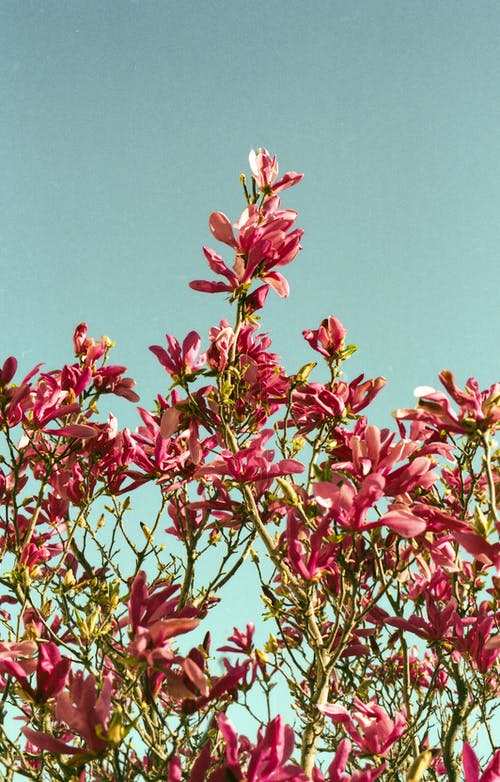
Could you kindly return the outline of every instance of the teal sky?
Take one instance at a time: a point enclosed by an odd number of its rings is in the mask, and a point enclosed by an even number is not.
[[[260,2],[133,2],[25,0],[0,4],[0,82],[2,197],[0,232],[0,354],[16,354],[26,367],[45,359],[50,366],[70,358],[72,328],[85,319],[94,335],[107,334],[118,343],[115,360],[128,365],[146,405],[166,380],[146,346],[161,341],[166,330],[180,337],[194,327],[206,338],[208,327],[229,313],[223,297],[190,292],[187,281],[207,275],[200,245],[213,243],[206,224],[209,212],[219,209],[236,219],[242,206],[238,174],[245,170],[250,147],[264,146],[278,154],[282,171],[293,169],[306,174],[301,186],[284,193],[284,204],[299,211],[298,224],[305,229],[302,254],[288,272],[293,294],[284,302],[272,293],[263,320],[291,372],[311,356],[299,333],[330,313],[341,318],[360,349],[348,373],[384,374],[391,382],[374,414],[413,403],[413,386],[433,383],[440,368],[454,369],[461,381],[474,373],[484,385],[497,379],[499,273],[496,224],[500,175],[495,141],[499,125],[497,32],[500,21],[500,5],[495,1]]]

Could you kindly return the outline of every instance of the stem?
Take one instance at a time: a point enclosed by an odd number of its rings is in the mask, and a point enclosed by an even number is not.
[[[483,433],[481,439],[484,449],[485,454],[484,457],[484,463],[490,498],[490,505],[494,520],[498,525],[499,519],[496,503],[496,492],[492,469],[491,466],[491,442],[488,433]]]
[[[301,755],[301,765],[307,777],[312,779],[315,762],[318,750],[318,744],[324,728],[324,717],[317,709],[327,703],[330,686],[330,679],[335,658],[330,655],[324,648],[324,643],[314,618],[314,606],[311,600],[306,614],[307,622],[307,627],[314,639],[313,645],[316,661],[316,683],[315,692],[311,700],[311,706],[317,713],[313,715],[305,727],[302,740]]]
[[[467,697],[467,689],[460,672],[458,665],[454,664],[454,679],[457,687],[458,701],[453,711],[449,725],[444,738],[443,747],[443,759],[448,776],[449,782],[458,782],[460,771],[460,765],[454,754],[454,746],[459,730],[462,725],[468,710]]]

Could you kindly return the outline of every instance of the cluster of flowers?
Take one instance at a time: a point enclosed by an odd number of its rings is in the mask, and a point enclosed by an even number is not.
[[[473,378],[460,390],[451,372],[440,373],[444,392],[421,386],[416,408],[396,410],[397,432],[371,425],[364,412],[385,384],[384,378],[343,380],[342,368],[355,348],[346,344],[346,328],[333,316],[302,335],[325,365],[327,380],[309,380],[315,363],[288,375],[257,322],[270,288],[286,297],[290,288],[280,269],[298,257],[302,230],[295,228],[296,212],[282,208],[279,194],[303,178],[293,171],[278,179],[277,160],[262,149],[251,155],[252,189],[244,188],[247,204],[236,225],[218,211],[208,221],[212,234],[235,254],[231,267],[213,249],[203,248],[209,267],[221,280],[191,282],[196,291],[227,294],[237,310],[233,325],[224,319],[210,329],[205,352],[198,332],[150,348],[171,379],[169,393],[158,395],[153,411],[138,407],[140,423],[135,430],[120,429],[114,415],[101,422],[97,406],[101,396],[112,394],[139,402],[125,367],[107,363],[112,345],[108,339],[92,340],[84,323],[74,333],[75,362],[48,373],[37,367],[16,384],[17,360],[8,357],[0,372],[0,547],[2,559],[0,614],[5,640],[0,640],[0,690],[12,724],[21,722],[21,735],[12,741],[7,719],[0,733],[5,778],[108,780],[163,779],[169,782],[280,782],[371,782],[376,779],[396,780],[404,768],[409,782],[418,782],[427,770],[436,778],[456,782],[461,768],[466,782],[500,782],[500,750],[494,748],[484,773],[470,743],[471,726],[485,722],[500,690],[500,523],[496,507],[500,481],[493,437],[500,419],[500,382],[483,391]],[[210,627],[211,611],[251,551],[268,620],[274,621],[274,632],[262,648],[256,648],[254,623],[236,629],[217,651],[224,655],[219,676],[211,671],[210,632],[200,642],[197,629]],[[295,732],[280,715],[260,720],[255,742],[238,733],[228,713],[236,702],[252,712],[251,693],[267,699],[279,676],[286,682],[297,718]],[[155,484],[172,525],[162,532],[160,512],[152,530],[145,524],[137,535],[123,524],[132,494],[146,484]],[[154,539],[167,534],[183,555],[168,559]],[[127,574],[115,560],[118,547],[127,549]],[[110,540],[101,539],[100,527],[114,518]],[[317,761],[320,749],[330,754],[327,763]],[[181,639],[195,639],[181,652]]]

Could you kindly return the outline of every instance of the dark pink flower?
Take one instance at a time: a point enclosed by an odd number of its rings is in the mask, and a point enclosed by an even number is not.
[[[274,461],[274,451],[263,448],[264,444],[273,434],[272,430],[263,430],[258,436],[254,438],[250,445],[234,454],[229,451],[223,451],[219,457],[209,464],[203,466],[196,471],[196,477],[211,477],[227,475],[238,483],[253,483],[256,491],[259,496],[269,487],[275,477],[303,472],[305,466],[293,458]]]
[[[334,392],[328,384],[308,383],[294,388],[292,394],[292,405],[291,409],[293,420],[297,427],[299,434],[305,434],[318,428],[326,421],[335,424],[345,411],[345,404],[343,398]]]
[[[192,374],[204,367],[206,358],[206,354],[200,352],[201,340],[199,334],[192,330],[185,338],[181,346],[177,339],[171,335],[166,334],[166,338],[168,350],[158,345],[154,345],[149,348],[172,377],[176,381]]]
[[[212,773],[207,782],[226,782],[229,778],[249,782],[307,782],[307,778],[303,770],[296,764],[286,764],[293,752],[295,740],[292,728],[285,724],[280,716],[276,717],[266,726],[265,730],[259,730],[256,744],[246,748],[245,755],[249,756],[248,764],[245,771],[243,760],[240,754],[241,742],[231,721],[222,713],[217,716],[218,725],[225,742],[226,762]]]
[[[28,682],[26,678],[22,679],[18,678],[19,684],[27,695],[36,703],[43,703],[50,699],[55,698],[65,687],[71,666],[71,661],[67,658],[61,656],[59,649],[55,643],[50,642],[39,643],[36,673],[36,686],[32,687]]]
[[[139,628],[151,629],[160,622],[165,632],[165,638],[170,638],[188,632],[199,624],[200,619],[196,618],[196,609],[188,606],[178,609],[178,598],[174,596],[180,587],[172,584],[163,582],[150,589],[147,585],[147,578],[144,571],[139,571],[133,582],[128,603],[129,615],[129,621],[132,631],[136,632]]]
[[[304,174],[299,174],[295,172],[288,172],[279,180],[275,181],[279,171],[278,162],[276,156],[271,157],[266,148],[256,150],[251,150],[249,157],[249,163],[253,178],[254,178],[259,189],[267,195],[271,195],[287,188],[293,186],[302,180]]]
[[[391,718],[383,708],[379,706],[374,698],[364,704],[357,696],[354,700],[354,708],[351,713],[341,705],[330,704],[320,707],[320,711],[330,718],[335,722],[339,722],[344,725],[352,740],[363,753],[367,753],[372,755],[385,756],[392,746],[403,734],[407,725],[405,713],[394,711],[394,718]]]
[[[286,534],[287,550],[287,556],[294,571],[307,581],[319,579],[325,572],[331,570],[338,553],[338,545],[333,543],[329,542],[330,522],[327,518],[320,520],[313,532],[306,526],[301,518],[292,508],[288,515]]]
[[[384,763],[375,767],[366,766],[361,770],[356,770],[351,774],[346,773],[346,769],[352,749],[352,744],[350,740],[346,738],[339,742],[335,755],[328,768],[328,782],[373,782],[386,768],[388,764]],[[324,776],[316,769],[313,778],[314,782],[324,782]]]
[[[24,680],[37,668],[37,663],[33,656],[37,648],[36,642],[26,640],[19,642],[0,641],[0,674],[7,674],[13,676],[19,680]],[[0,677],[0,686],[5,683]]]
[[[227,217],[221,213],[211,214],[209,225],[216,238],[232,247],[235,251],[235,259],[232,269],[227,266],[221,256],[210,248],[204,246],[203,251],[211,270],[225,278],[228,282],[198,280],[192,281],[189,286],[196,290],[212,293],[217,292],[229,292],[232,298],[236,298],[242,293],[247,293],[252,281],[258,279],[275,289],[280,296],[286,297],[290,291],[286,279],[274,268],[290,263],[296,256],[301,248],[300,243],[303,232],[298,229],[291,230],[297,215],[293,210],[279,210],[279,197],[275,196],[268,199],[260,208],[252,204],[243,212],[237,225],[239,236],[235,239]]]
[[[16,358],[11,356],[6,359],[0,371],[0,386],[7,386],[12,380],[16,373],[18,364]]]
[[[438,429],[443,429],[449,433],[470,434],[478,430],[485,431],[491,427],[495,429],[500,417],[500,383],[495,383],[488,389],[480,391],[476,378],[468,378],[464,392],[455,385],[453,373],[449,371],[444,371],[438,376],[450,396],[459,408],[458,412],[453,408],[447,395],[430,387],[419,387],[414,391],[419,400],[416,409],[398,409],[393,413],[394,417],[400,420],[418,420]]]
[[[302,332],[304,337],[309,343],[311,347],[329,360],[338,357],[344,346],[344,339],[347,333],[341,322],[332,316],[324,319],[317,330],[306,329]]]
[[[218,327],[211,327],[209,334],[211,345],[207,352],[207,363],[213,371],[221,372],[226,368],[228,361],[230,349],[234,341],[234,332],[232,327],[226,320],[222,320]]]
[[[459,617],[457,613],[457,603],[453,596],[443,608],[438,605],[436,600],[431,596],[429,592],[425,592],[425,599],[428,619],[426,620],[422,617],[412,613],[408,619],[401,617],[393,617],[386,620],[386,624],[400,628],[411,632],[420,637],[433,642],[452,637],[457,622],[459,622]]]
[[[456,634],[454,641],[455,647],[463,657],[470,658],[475,668],[481,673],[486,674],[491,668],[500,654],[500,648],[495,645],[489,643],[492,630],[496,630],[498,623],[498,618],[485,600],[480,606],[477,616],[457,617],[455,624]]]
[[[345,478],[340,477],[336,480],[331,482],[321,481],[314,485],[313,492],[319,504],[330,511],[340,525],[350,530],[366,530],[382,526],[387,526],[403,537],[414,537],[426,530],[426,522],[403,506],[397,504],[392,507],[375,521],[367,521],[366,516],[368,512],[385,494],[385,478],[379,473],[368,475],[360,481],[358,486]]]
[[[465,782],[500,782],[500,750],[496,751],[483,772],[482,773],[479,761],[471,745],[464,741],[462,754]]]
[[[68,689],[61,692],[57,695],[55,715],[58,721],[67,725],[74,736],[78,736],[84,742],[84,746],[76,746],[46,733],[26,727],[22,732],[35,746],[55,754],[80,756],[82,763],[105,752],[111,747],[117,746],[123,737],[119,714],[113,715],[111,698],[113,689],[111,676],[104,676],[101,691],[97,692],[95,676],[90,675],[85,678],[80,670],[73,676]]]
[[[242,652],[246,654],[250,654],[253,648],[253,638],[255,630],[255,626],[254,623],[248,623],[245,631],[241,631],[234,627],[233,629],[233,633],[227,640],[233,644],[233,646],[227,645],[217,648],[217,651]]]

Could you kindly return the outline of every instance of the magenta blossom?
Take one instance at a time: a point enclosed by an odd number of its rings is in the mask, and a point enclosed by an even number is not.
[[[197,280],[190,282],[190,288],[207,293],[228,292],[233,299],[248,291],[253,280],[260,280],[273,288],[282,297],[288,296],[289,288],[287,281],[275,268],[288,264],[293,260],[301,249],[300,242],[303,232],[300,228],[292,230],[297,214],[294,210],[279,210],[280,200],[278,196],[273,196],[265,201],[260,209],[253,203],[244,210],[237,225],[238,233],[236,240],[229,219],[222,213],[216,212],[211,215],[209,225],[216,239],[231,246],[235,251],[235,259],[232,269],[228,268],[222,257],[211,248],[204,247],[203,251],[211,270],[226,278],[226,282],[216,282]]]
[[[80,670],[73,677],[67,690],[61,691],[57,697],[55,714],[58,721],[67,725],[74,736],[83,740],[83,746],[75,746],[44,732],[36,731],[28,727],[22,729],[26,738],[36,746],[58,755],[71,755],[78,756],[77,765],[105,752],[110,748],[119,744],[123,736],[119,712],[112,714],[112,703],[111,699],[113,690],[112,680],[110,675],[104,677],[101,692],[97,692],[95,676],[90,675],[85,678]]]
[[[145,571],[139,571],[132,584],[128,606],[129,623],[134,634],[141,628],[150,632],[157,631],[161,626],[162,636],[166,640],[194,629],[198,625],[200,620],[196,616],[197,610],[188,606],[178,609],[179,598],[174,596],[180,587],[166,582],[160,583],[149,590],[147,583]]]
[[[158,345],[154,345],[149,348],[154,354],[162,365],[175,381],[190,375],[203,368],[205,364],[206,354],[200,352],[201,339],[198,332],[192,331],[183,339],[182,347],[176,338],[169,334],[166,334],[166,338],[168,350]]]
[[[27,675],[31,674],[37,667],[36,661],[32,656],[36,651],[37,647],[35,641],[25,640],[20,642],[0,641],[0,687],[3,687],[4,681],[1,676],[1,674],[6,674],[14,676],[17,680],[25,680]]]
[[[278,162],[276,156],[271,157],[266,148],[264,148],[256,151],[252,150],[249,155],[249,163],[253,178],[261,191],[267,195],[271,195],[287,188],[293,186],[302,180],[303,175],[295,172],[288,172],[279,180],[275,181],[279,171]]]
[[[292,754],[294,747],[294,734],[292,728],[284,723],[281,716],[277,716],[266,726],[265,730],[260,729],[256,744],[249,747],[249,759],[246,773],[241,767],[241,742],[232,723],[222,712],[217,718],[218,725],[226,744],[226,763],[220,767],[208,778],[209,782],[225,782],[229,779],[240,780],[247,782],[307,782],[307,777],[299,766],[287,763]]]
[[[359,698],[354,697],[354,709],[351,713],[341,705],[329,704],[320,707],[320,711],[336,722],[343,724],[351,738],[362,753],[384,757],[393,745],[402,735],[407,725],[405,712],[395,711],[393,720],[381,706],[379,706],[374,698],[365,704]]]
[[[56,644],[52,642],[39,643],[36,670],[36,685],[34,686],[28,682],[26,675],[20,675],[13,670],[19,684],[26,695],[34,702],[43,703],[56,697],[65,687],[71,666],[71,662],[68,658],[62,657]]]
[[[325,357],[330,360],[338,357],[344,347],[344,339],[347,333],[341,322],[332,316],[323,320],[317,330],[306,329],[302,332],[304,337],[311,347]]]
[[[398,409],[393,414],[397,420],[417,420],[439,429],[443,429],[450,433],[470,434],[477,430],[484,431],[491,427],[495,429],[500,419],[500,383],[495,383],[488,389],[481,391],[476,378],[468,378],[464,392],[455,385],[453,372],[443,371],[438,377],[450,396],[459,408],[458,412],[453,408],[448,397],[442,391],[437,391],[430,387],[418,387],[414,392],[419,401],[415,409]]]
[[[500,782],[500,749],[495,753],[482,773],[478,759],[472,747],[466,742],[464,742],[462,755],[463,761],[463,767],[465,782]]]
[[[220,456],[210,463],[199,468],[196,472],[196,477],[207,477],[211,478],[227,475],[239,484],[248,483],[254,483],[256,491],[259,496],[271,485],[274,478],[286,475],[303,472],[305,466],[296,460],[288,459],[274,461],[274,451],[262,448],[264,444],[273,435],[272,430],[264,430],[246,447],[234,454],[229,451],[223,451]]]
[[[254,623],[247,623],[245,631],[241,631],[234,627],[233,629],[233,633],[227,640],[233,644],[233,646],[225,645],[217,648],[217,651],[242,652],[246,654],[250,654],[253,648],[253,638],[255,630],[255,626]]]
[[[366,516],[368,512],[384,495],[386,480],[380,473],[366,475],[364,479],[359,482],[359,488],[346,479],[338,479],[334,482],[320,481],[313,486],[314,495],[319,505],[329,510],[331,514],[341,526],[351,530],[367,530],[385,525],[403,537],[407,538],[417,536],[426,530],[426,522],[399,503],[392,505],[389,511],[375,521],[367,521]]]
[[[375,767],[366,766],[361,770],[356,770],[351,774],[346,773],[346,769],[352,749],[352,742],[348,739],[344,738],[339,743],[334,757],[328,768],[328,773],[327,782],[372,782],[380,776],[386,768],[387,764],[385,763]],[[323,774],[317,769],[315,769],[313,775],[314,782],[326,782]]]

